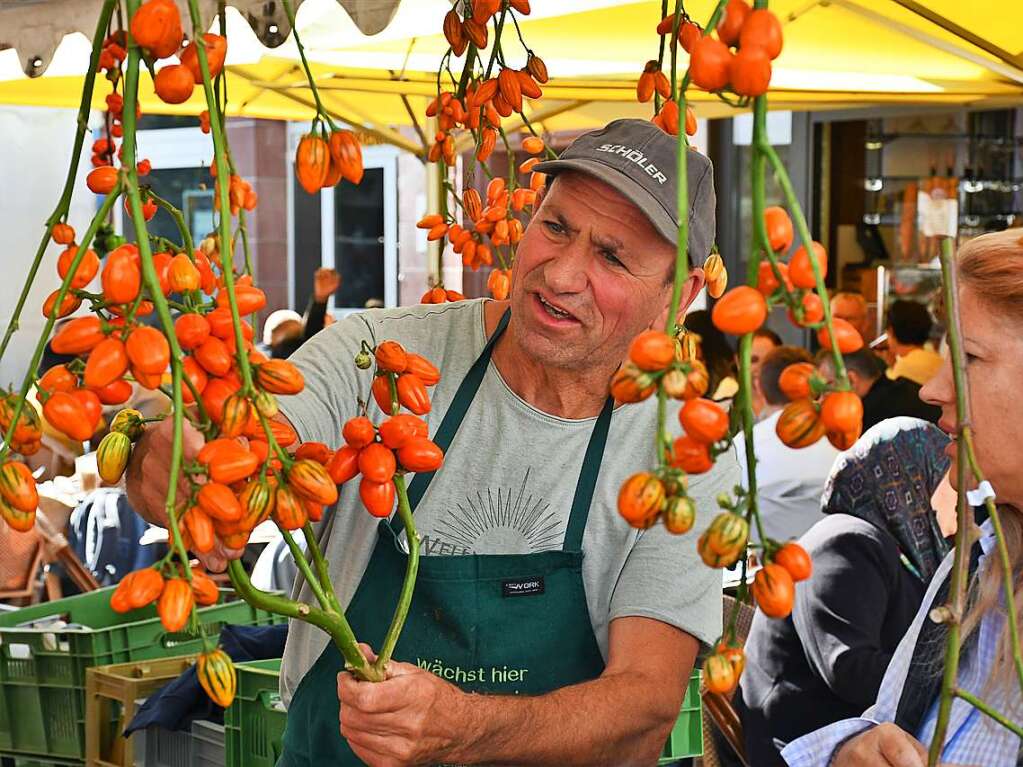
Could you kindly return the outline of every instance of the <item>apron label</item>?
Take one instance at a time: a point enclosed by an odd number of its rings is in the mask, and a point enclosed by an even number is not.
[[[544,579],[541,575],[537,577],[511,579],[502,581],[502,593],[504,597],[524,596],[531,595],[543,594],[545,590]]]

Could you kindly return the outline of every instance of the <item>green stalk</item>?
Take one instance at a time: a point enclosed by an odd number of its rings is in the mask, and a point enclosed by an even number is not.
[[[676,157],[678,227],[675,268],[670,307],[666,323],[665,331],[673,336],[680,306],[682,288],[689,276],[688,263],[688,230],[689,200],[687,166],[689,149],[684,127],[684,119],[686,104],[684,80],[676,96],[679,112],[679,126],[677,142],[677,159]]]
[[[61,196],[53,212],[47,220],[45,232],[29,269],[28,274],[10,321],[0,344],[0,359],[2,359],[12,337],[19,328],[20,317],[51,237],[53,227],[67,215],[72,196],[85,135],[88,129],[88,122],[99,59],[106,33],[114,8],[117,4],[115,0],[104,0],[97,22],[89,65],[85,76],[82,95],[76,123],[77,127],[70,165]]]
[[[26,398],[37,377],[39,365],[56,320],[55,315],[50,315],[47,319],[35,349],[16,401],[13,406],[11,422],[4,437],[4,443],[0,450],[0,461],[4,458],[10,450],[11,440],[25,405]],[[121,192],[119,184],[105,199],[82,239],[75,256],[72,260],[67,273],[60,286],[55,304],[55,309],[60,306],[69,289],[70,283],[87,251],[90,244],[101,222],[109,212]],[[31,285],[31,278],[27,284]]]
[[[956,396],[957,427],[959,432],[957,466],[957,528],[950,587],[949,615],[946,621],[948,627],[943,678],[936,724],[928,755],[928,767],[938,765],[947,730],[960,661],[960,627],[965,608],[969,553],[971,541],[969,533],[973,523],[970,517],[966,499],[968,456],[963,434],[969,423],[969,396],[962,339],[957,282],[951,239],[946,238],[942,240],[940,256],[943,280],[944,301],[948,312],[947,334]]]
[[[228,295],[236,346],[236,356],[245,394],[252,390],[252,376],[245,345],[235,291],[229,191],[230,173],[227,162],[225,128],[216,104],[205,47],[201,42],[203,28],[197,0],[188,0],[198,62],[201,70],[204,90],[210,118],[211,133],[215,149],[214,159],[217,170],[220,206],[219,235],[223,268],[224,289]],[[285,0],[285,6],[291,17],[290,4]]]
[[[182,395],[182,352],[176,337],[167,301],[162,292],[154,265],[144,218],[138,183],[136,160],[136,111],[139,69],[141,50],[128,32],[128,57],[124,85],[122,164],[131,216],[139,250],[143,280],[149,291],[171,349],[173,412],[173,440],[166,505],[171,540],[180,560],[186,580],[191,582],[192,576],[189,560],[179,529],[176,506],[177,485],[180,476],[183,451],[183,427],[184,409]],[[140,0],[127,0],[126,7],[129,18],[135,15]]]
[[[240,561],[232,560],[228,566],[228,572],[235,590],[245,601],[254,606],[296,620],[301,620],[316,626],[330,635],[345,659],[346,665],[363,678],[370,681],[382,681],[383,677],[368,662],[347,624],[340,620],[340,616],[275,594],[268,593],[254,587]]]
[[[327,111],[322,104],[316,84],[307,60],[304,47],[300,40],[297,29],[294,10],[290,0],[281,0],[291,25],[296,44],[300,54],[300,58],[310,86],[317,107],[318,115],[327,120],[332,128],[336,128]],[[193,17],[198,16],[197,11],[193,11]],[[191,6],[193,2],[189,0]]]
[[[319,581],[314,575],[305,556],[299,547],[290,531],[278,526],[281,533],[288,547],[299,570],[308,583],[315,596],[320,603],[324,610],[332,610],[332,605],[320,585]]]
[[[344,613],[332,587],[332,582],[327,564],[315,535],[311,522],[307,521],[303,528],[303,532],[307,545],[307,551],[311,553],[320,582],[327,585],[326,591],[331,604],[331,609],[343,617]]]
[[[384,639],[374,667],[382,674],[385,670],[405,622],[412,598],[418,570],[419,554],[419,541],[407,495],[404,476],[396,475],[393,480],[397,491],[398,499],[398,513],[402,520],[406,534],[409,553],[405,576],[391,624]]]
[[[682,7],[681,0],[675,0],[674,16],[671,34],[671,46],[670,50],[671,68],[671,75],[670,80],[672,93],[676,93],[677,55],[679,45],[675,42],[678,38]],[[680,119],[680,123],[684,126],[684,119]],[[684,133],[680,128],[680,135]],[[684,114],[680,112],[680,118]]]
[[[987,703],[966,691],[958,688],[953,693],[958,697],[969,703],[974,707],[1021,738],[1023,738],[1023,727],[1013,722],[1003,715],[994,709]]]
[[[171,203],[155,194],[150,191],[149,196],[157,205],[165,210],[172,218],[182,238],[182,244],[185,252],[191,261],[195,262],[194,247],[191,235],[187,227],[183,216],[183,212]]]
[[[824,324],[832,341],[831,349],[835,371],[836,380],[840,388],[844,390],[851,389],[843,359],[835,337],[831,310],[827,292],[813,248],[813,241],[804,215],[795,194],[786,170],[774,149],[768,142],[765,131],[758,142],[754,141],[755,151],[764,154],[771,166],[776,180],[780,186],[795,223],[802,244],[810,256],[809,260],[815,277],[815,287],[823,306]],[[762,101],[766,106],[766,96],[760,96],[755,99],[755,104]]]

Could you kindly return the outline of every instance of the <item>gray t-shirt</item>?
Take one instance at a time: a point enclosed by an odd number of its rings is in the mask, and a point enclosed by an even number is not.
[[[445,459],[414,514],[423,555],[482,554],[523,554],[561,548],[582,459],[596,419],[567,420],[541,412],[511,392],[492,363]],[[694,529],[684,536],[669,535],[660,524],[646,531],[635,531],[619,516],[616,506],[620,484],[631,474],[652,466],[656,400],[615,409],[583,539],[583,577],[590,619],[600,650],[607,659],[609,621],[622,616],[645,616],[673,625],[709,644],[721,631],[721,574],[702,564],[696,550],[696,539],[717,511],[715,497],[738,483],[738,467],[732,451],[720,456],[711,473],[691,478],[690,491],[699,511]],[[377,423],[383,418],[371,395],[372,371],[359,371],[352,362],[363,340],[372,345],[389,338],[428,358],[443,371],[440,383],[430,391],[433,407],[426,419],[434,434],[461,381],[486,344],[482,299],[453,303],[368,311],[347,317],[316,335],[290,358],[305,374],[306,388],[300,395],[280,398],[281,409],[304,440],[340,446],[342,424],[356,413],[358,400],[370,402],[369,416]],[[338,507],[320,523],[320,536],[340,603],[349,604],[368,564],[376,540],[378,520],[366,513],[358,496],[358,480],[342,485]],[[309,624],[292,621],[281,676],[282,694],[286,702],[327,643],[327,635]],[[313,595],[300,583],[302,600],[312,603]],[[670,408],[671,422],[676,423],[677,403]]]

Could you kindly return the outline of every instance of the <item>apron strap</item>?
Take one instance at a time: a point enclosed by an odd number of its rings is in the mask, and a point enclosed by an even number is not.
[[[614,403],[614,398],[609,396],[596,421],[588,443],[574,495],[564,543],[564,551],[580,552],[582,540],[606,444]]]
[[[453,400],[433,438],[434,442],[446,453],[472,402],[482,383],[491,359],[494,346],[507,327],[510,317],[510,308],[504,313],[481,353],[471,367],[459,386]],[[408,497],[410,509],[414,512],[431,481],[435,472],[423,472],[416,474],[408,488]],[[403,528],[400,518],[396,513],[390,522],[392,529],[396,532]]]

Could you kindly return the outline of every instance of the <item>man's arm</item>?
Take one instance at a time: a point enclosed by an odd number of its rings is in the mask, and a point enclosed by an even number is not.
[[[417,764],[434,762],[533,765],[654,765],[678,714],[699,645],[695,638],[663,622],[641,617],[623,617],[610,623],[608,666],[599,678],[534,697],[472,695],[411,664],[395,664],[393,677],[380,684],[358,682],[349,674],[340,674],[341,730],[358,756],[371,765]]]

